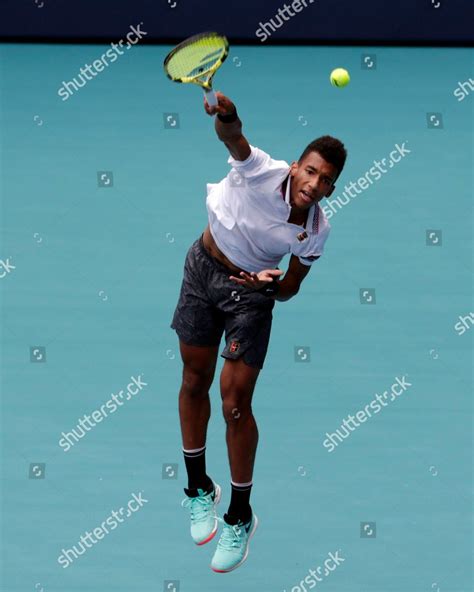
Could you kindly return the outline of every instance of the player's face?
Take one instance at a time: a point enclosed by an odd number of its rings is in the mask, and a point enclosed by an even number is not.
[[[292,179],[291,192],[291,205],[299,209],[307,209],[315,203],[320,201],[325,197],[329,197],[332,193],[335,187],[334,182],[337,177],[338,172],[336,167],[326,161],[316,152],[310,152],[300,164],[296,162],[292,163],[291,168]]]

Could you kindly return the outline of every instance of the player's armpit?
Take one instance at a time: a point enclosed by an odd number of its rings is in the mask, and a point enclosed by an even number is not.
[[[244,161],[250,156],[251,150],[250,146],[246,138],[242,135],[238,136],[240,137],[226,139],[224,142],[230,153],[233,158],[239,161]]]

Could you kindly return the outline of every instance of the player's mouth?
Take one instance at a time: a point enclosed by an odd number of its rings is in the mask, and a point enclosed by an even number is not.
[[[300,190],[300,195],[305,203],[312,203],[313,201],[312,197],[306,192],[304,190]]]

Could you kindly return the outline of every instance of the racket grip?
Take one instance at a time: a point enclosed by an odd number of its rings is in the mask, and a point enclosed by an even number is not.
[[[214,90],[208,90],[210,91],[205,90],[204,92],[207,102],[208,103],[210,107],[219,105],[218,104],[218,100]]]

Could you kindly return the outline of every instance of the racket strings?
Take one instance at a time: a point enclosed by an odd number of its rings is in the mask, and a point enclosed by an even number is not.
[[[172,79],[183,81],[204,76],[207,73],[211,72],[215,67],[225,56],[228,50],[226,42],[221,36],[211,36],[209,37],[203,37],[178,47],[170,58],[166,63],[166,68],[169,75]]]

